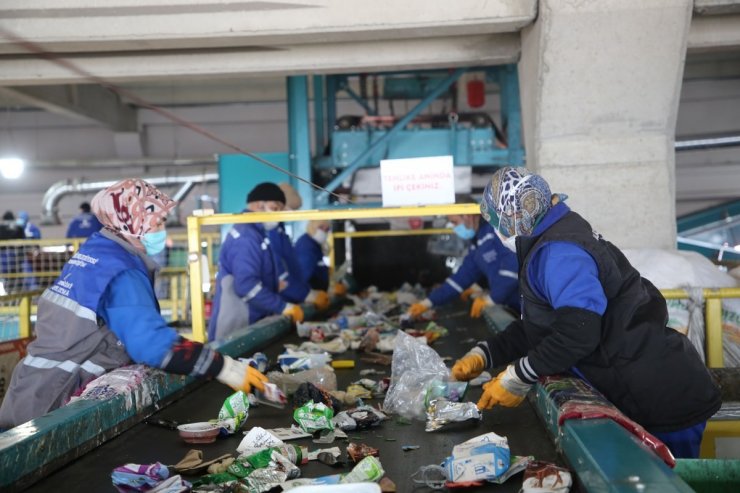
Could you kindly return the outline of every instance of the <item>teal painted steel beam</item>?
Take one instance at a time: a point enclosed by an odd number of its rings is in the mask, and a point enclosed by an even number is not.
[[[18,491],[121,433],[165,405],[187,392],[194,390],[206,381],[157,371],[151,376],[129,395],[120,395],[105,401],[79,400],[45,415],[0,434],[0,491]],[[291,324],[286,317],[274,317],[259,322],[234,334],[230,337],[212,345],[222,353],[234,357],[258,351],[291,331]],[[315,315],[314,307],[303,305],[304,311],[309,319]]]
[[[288,124],[290,169],[294,173],[308,182],[312,182],[308,100],[308,81],[307,76],[289,76],[287,82]],[[296,188],[303,201],[303,209],[313,209],[314,199],[313,188],[307,182],[292,183]]]
[[[517,166],[524,166],[524,152],[521,135],[522,127],[519,85],[517,70],[516,65],[507,65],[498,69],[498,78],[501,91],[500,95],[503,124],[506,129],[507,147],[509,155],[509,164]]]
[[[335,127],[337,118],[336,107],[336,96],[338,89],[338,76],[334,75],[326,75],[326,118],[327,132],[328,139],[331,139],[331,135]]]
[[[376,111],[370,106],[368,102],[359,95],[349,86],[347,81],[344,81],[341,87],[346,93],[370,115],[377,115]]]
[[[707,231],[714,226],[723,226],[723,224],[737,216],[740,216],[740,200],[729,202],[688,214],[682,216],[677,219],[677,229],[680,234],[694,234]]]
[[[327,132],[325,116],[324,76],[320,75],[314,75],[313,80],[314,121],[315,144],[314,155],[319,156],[323,155],[326,144],[326,138]]]
[[[358,155],[352,163],[348,166],[328,184],[324,187],[327,191],[333,191],[355,172],[375,150],[395,135],[409,123],[422,111],[457,81],[462,74],[467,70],[463,68],[458,68],[443,81],[440,83],[421,101],[380,138],[367,147],[364,152]],[[317,195],[317,203],[328,203],[328,193],[325,191],[320,191]],[[331,93],[327,96],[331,99]]]

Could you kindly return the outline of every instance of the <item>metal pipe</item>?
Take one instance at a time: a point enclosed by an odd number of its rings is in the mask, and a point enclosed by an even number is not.
[[[740,135],[725,135],[721,136],[714,136],[698,137],[694,139],[690,139],[675,141],[674,145],[675,151],[685,151],[710,149],[740,146]]]
[[[325,191],[320,191],[315,201],[320,204],[328,202],[328,195],[327,191],[332,192],[346,180],[351,175],[364,164],[365,159],[373,153],[378,147],[382,145],[401,130],[423,110],[444,92],[467,70],[463,68],[458,68],[444,80],[441,82],[389,130],[385,134],[375,141],[356,157],[353,162],[334,178],[330,183],[325,186]]]
[[[41,161],[33,161],[30,165],[35,169],[48,169],[71,168],[77,169],[88,167],[97,169],[104,168],[141,167],[173,167],[196,166],[214,166],[218,164],[218,159],[215,155],[206,157],[181,159],[147,158],[127,158],[83,160],[63,160]]]
[[[58,203],[65,195],[83,194],[97,191],[109,187],[120,180],[110,180],[84,183],[78,182],[61,181],[54,184],[48,189],[42,200],[42,224],[61,224],[58,214]],[[180,200],[186,196],[196,183],[213,183],[218,182],[219,177],[218,173],[209,173],[205,174],[177,177],[163,177],[145,178],[148,183],[160,187],[183,184],[176,196],[181,196]],[[176,219],[177,208],[173,211],[173,215]]]

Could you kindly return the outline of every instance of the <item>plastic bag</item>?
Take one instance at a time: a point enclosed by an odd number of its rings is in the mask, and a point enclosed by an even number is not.
[[[441,358],[433,349],[418,342],[412,337],[399,330],[396,340],[396,347],[393,354],[391,383],[383,405],[384,410],[410,419],[425,420],[426,416],[425,398],[428,385],[434,380],[449,380],[449,370]]]
[[[302,383],[309,382],[328,391],[332,391],[337,389],[337,381],[335,372],[330,366],[323,366],[321,367],[312,369],[291,374],[287,374],[280,372],[269,372],[267,375],[269,381],[275,384],[287,395],[292,395]]]
[[[705,345],[705,331],[703,307],[704,303],[703,292],[702,288],[697,288],[685,287],[690,296],[688,303],[688,310],[689,316],[687,332],[687,336],[694,347],[697,351],[702,362],[706,363],[705,353],[704,349]]]

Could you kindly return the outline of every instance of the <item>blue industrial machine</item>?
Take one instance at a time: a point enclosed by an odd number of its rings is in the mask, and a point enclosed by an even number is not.
[[[276,164],[304,179],[321,185],[330,192],[340,189],[359,169],[376,166],[384,159],[451,155],[456,166],[498,166],[506,164],[524,165],[524,152],[521,136],[521,118],[518,77],[515,64],[491,67],[477,67],[418,72],[401,72],[370,74],[318,75],[312,77],[312,95],[309,99],[309,83],[307,75],[287,77],[288,126],[289,150],[286,160],[280,158]],[[486,112],[457,112],[457,81],[467,72],[482,74],[486,82],[498,86],[500,122],[495,122]],[[228,203],[243,204],[245,181],[228,178],[240,173],[235,167],[249,165],[249,182],[275,181],[274,170],[254,163],[247,156],[225,155],[220,158],[222,212],[237,212],[226,207]],[[297,189],[303,200],[304,208],[328,207],[331,202],[329,193],[315,189],[307,183],[285,176],[278,181],[289,181]],[[337,98],[344,93],[356,102],[360,115],[337,115]],[[309,108],[310,99],[313,101],[314,141],[312,147]],[[413,108],[402,114],[396,114],[394,108],[413,104]],[[445,108],[434,113],[429,110],[434,102],[442,102]],[[360,94],[353,89],[352,79],[359,80]],[[390,114],[381,114],[380,107],[386,105]]]
[[[492,166],[508,164],[522,165],[525,159],[521,139],[521,120],[517,71],[514,65],[496,67],[461,69],[442,72],[384,73],[382,95],[377,88],[377,79],[373,78],[373,94],[371,102],[366,89],[368,76],[360,76],[360,86],[365,94],[358,94],[351,88],[346,75],[317,76],[314,80],[314,99],[316,119],[316,149],[329,151],[315,157],[312,164],[322,177],[330,178],[324,187],[329,191],[337,190],[359,168],[377,166],[381,160],[386,159],[451,155],[456,166]],[[457,80],[467,71],[483,72],[487,81],[497,84],[500,90],[501,124],[500,128],[486,113],[461,113],[457,111]],[[336,116],[336,95],[343,90],[366,112],[364,116]],[[393,103],[400,100],[419,101],[405,115],[395,115]],[[445,109],[437,114],[426,112],[432,103],[439,100],[444,100]],[[316,203],[322,205],[328,203],[329,197],[325,191],[316,194]],[[391,114],[380,116],[380,100],[388,103]]]

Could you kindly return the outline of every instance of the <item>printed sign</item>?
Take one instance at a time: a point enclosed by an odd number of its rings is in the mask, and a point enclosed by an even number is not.
[[[455,188],[452,156],[439,156],[433,157],[386,160],[381,160],[380,165],[382,198],[383,206],[425,205],[434,204],[451,204],[455,202]]]

